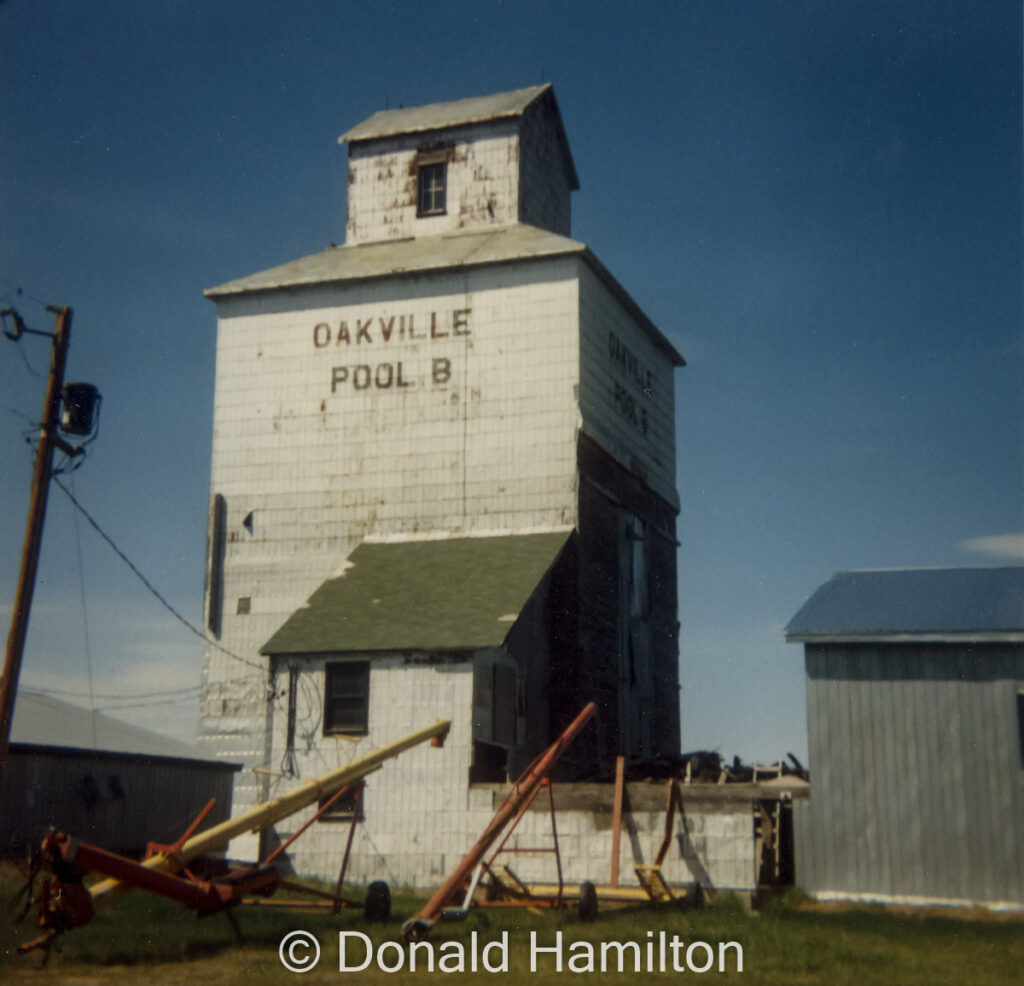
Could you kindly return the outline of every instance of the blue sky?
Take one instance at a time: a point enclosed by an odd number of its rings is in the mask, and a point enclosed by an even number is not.
[[[554,82],[582,185],[574,200],[574,236],[588,244],[688,359],[677,379],[683,745],[765,760],[806,751],[802,656],[781,631],[808,595],[837,569],[1000,563],[1024,560],[1024,418],[1022,414],[1021,17],[1018,2],[485,2],[466,3],[58,2],[0,2],[0,298],[39,330],[53,327],[40,301],[74,307],[68,378],[93,381],[104,395],[100,435],[79,471],[63,479],[109,535],[186,618],[200,625],[211,432],[216,314],[203,289],[315,251],[344,238],[345,153],[336,136],[377,110]],[[194,730],[201,643],[151,596],[54,487],[22,681],[67,693],[120,716],[186,737]],[[9,619],[28,497],[32,455],[23,437],[41,411],[46,340],[0,341],[0,614]]]

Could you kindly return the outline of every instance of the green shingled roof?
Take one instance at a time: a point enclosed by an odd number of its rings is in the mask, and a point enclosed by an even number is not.
[[[501,644],[521,611],[567,541],[569,532],[542,534],[455,538],[396,543],[362,543],[353,551],[343,575],[325,581],[304,606],[295,612],[260,650],[267,655],[378,651],[471,649]]]

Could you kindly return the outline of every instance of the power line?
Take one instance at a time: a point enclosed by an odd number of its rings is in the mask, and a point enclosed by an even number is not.
[[[39,336],[50,336],[50,333],[38,330],[26,325],[19,314],[13,307],[3,309],[4,319],[3,331],[6,336],[15,341],[19,339],[22,331]],[[36,370],[29,361],[24,347],[18,346],[17,351],[31,377],[44,380],[44,374]],[[16,324],[13,334],[9,331],[6,320],[6,316],[11,316]],[[49,311],[51,307],[30,295],[25,295]],[[21,288],[16,288],[16,295],[19,299],[23,293]],[[5,301],[10,298],[10,292],[3,296]]]
[[[85,585],[84,569],[82,558],[80,528],[77,512],[74,516],[74,526],[79,579],[80,599],[82,612],[89,701],[90,708],[95,708],[95,698],[93,688],[93,673]],[[92,730],[93,747],[98,746],[95,719],[91,722]],[[72,476],[72,486],[74,481]]]
[[[261,671],[265,670],[263,666],[231,651],[221,645],[195,626],[173,606],[145,576],[106,533],[64,484],[54,476],[54,482],[70,500],[86,520],[136,576],[153,596],[187,629],[206,643],[232,658],[248,666]]]
[[[47,309],[51,307],[50,303],[46,302],[7,279],[0,277],[0,282],[11,288],[16,298],[25,298],[34,302]],[[10,297],[10,291],[3,297]]]
[[[145,708],[193,702],[196,696],[184,696],[176,699],[169,699],[123,704],[119,704],[101,705],[96,707],[96,711],[117,711],[130,709]]]
[[[38,428],[39,424],[38,420],[18,409],[4,403],[0,403],[0,410],[3,410],[24,420],[34,428]]]
[[[45,374],[40,372],[30,363],[24,347],[18,346],[17,351],[29,375],[37,379],[45,379]]]

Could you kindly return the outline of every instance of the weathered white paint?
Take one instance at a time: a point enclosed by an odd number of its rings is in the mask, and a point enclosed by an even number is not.
[[[269,781],[265,795],[272,797],[305,780],[357,758],[442,716],[452,718],[452,730],[443,748],[418,747],[389,762],[368,778],[364,801],[365,819],[357,826],[347,878],[358,884],[384,878],[392,884],[423,888],[439,883],[474,844],[494,814],[493,786],[468,784],[472,744],[473,666],[499,658],[489,649],[464,660],[439,663],[426,654],[378,655],[371,663],[368,735],[354,739],[322,736],[324,668],[329,661],[346,659],[344,655],[304,658],[293,662],[299,671],[296,695],[296,739],[293,759],[285,757],[289,660],[275,661],[272,763],[278,770],[293,762],[298,774]],[[674,884],[701,883],[705,888],[750,893],[756,889],[753,818],[749,801],[713,807],[686,807],[685,823],[677,817],[673,842],[662,872]],[[612,786],[608,784],[606,808],[596,811],[558,810],[557,823],[565,880],[607,882],[611,855]],[[289,848],[289,859],[298,872],[330,881],[336,880],[349,830],[348,821],[317,822]],[[636,887],[635,865],[652,862],[664,833],[665,817],[663,811],[634,811],[624,821],[620,862],[620,884]],[[552,844],[549,815],[544,811],[528,812],[508,844],[512,849]],[[552,856],[517,856],[504,859],[523,879],[548,883],[556,878]],[[284,841],[315,812],[313,807],[276,825],[275,840]]]
[[[212,751],[257,766],[268,760],[264,737],[270,709],[258,649],[323,580],[336,574],[348,553],[365,537],[433,531],[472,533],[573,526],[575,519],[575,439],[578,426],[578,299],[573,258],[444,274],[427,279],[385,281],[310,290],[283,312],[254,297],[222,302],[219,328],[211,485],[227,502],[221,644],[257,666],[251,667],[214,648],[207,655],[201,711],[203,740]],[[235,804],[247,805],[258,795],[254,784],[243,781]],[[385,343],[379,319],[397,321]],[[237,614],[239,598],[249,599],[249,613]],[[399,338],[399,320],[405,317],[406,337]],[[348,379],[339,383],[339,367],[347,370]],[[418,337],[409,339],[409,318]],[[438,365],[451,375],[435,377]],[[397,387],[399,365],[405,387]]]
[[[371,829],[367,829],[353,859],[353,875],[394,873],[401,881],[421,886],[442,876],[458,847],[459,824],[454,819],[465,811],[471,748],[472,662],[436,664],[397,655],[376,657],[371,665],[369,733],[357,740],[322,735],[323,670],[326,659],[312,658],[301,662],[295,759],[299,777],[274,781],[283,789],[369,753],[373,749],[435,721],[434,710],[444,708],[453,725],[442,749],[419,746],[388,762],[368,778],[364,804],[366,816],[375,820]],[[348,829],[347,823],[325,822],[316,824],[296,844],[291,858],[299,872],[336,878]],[[278,677],[272,763],[283,764],[288,677],[286,672]],[[315,812],[314,807],[279,824],[275,831],[283,840]]]
[[[437,885],[459,862],[483,832],[494,811],[472,806],[473,796],[490,805],[489,791],[469,791],[443,810],[434,810],[431,803],[416,815],[419,826],[405,819],[400,827],[390,823],[375,794],[387,780],[382,773],[371,777],[366,820],[357,826],[346,879],[360,885],[382,878],[394,886],[424,888]],[[675,840],[660,871],[667,882],[678,887],[700,883],[705,890],[751,894],[757,890],[751,812],[740,808],[722,809],[710,813],[687,812],[687,822],[694,834],[686,846]],[[606,814],[574,810],[559,811],[557,821],[563,876],[567,884],[590,880],[598,884],[608,884],[612,846],[609,809]],[[329,882],[336,881],[348,833],[348,823],[317,823],[292,846],[288,856],[298,871]],[[644,811],[630,816],[620,847],[619,885],[623,887],[638,887],[635,866],[653,861],[663,836],[664,814]],[[524,882],[555,883],[557,876],[553,855],[507,855],[500,857]],[[508,843],[508,848],[532,848],[552,845],[550,821],[542,811],[526,814]],[[429,799],[433,793],[420,786],[416,789]],[[283,839],[292,828],[278,830]]]
[[[523,222],[569,236],[571,218],[570,166],[558,137],[561,127],[550,99],[542,98],[517,117],[483,121],[442,131],[407,133],[352,143],[349,154],[347,233],[348,245],[444,234]],[[439,148],[447,148],[447,181],[446,210],[444,215],[417,217],[417,154]]]
[[[470,251],[454,266],[262,291],[248,288],[220,296],[211,490],[226,503],[220,647],[207,647],[200,729],[207,750],[253,767],[276,768],[282,760],[285,722],[279,678],[272,683],[260,647],[364,539],[565,529],[578,523],[577,439],[583,430],[670,503],[675,503],[673,356],[650,324],[581,245],[568,243],[565,252],[479,263]],[[350,146],[347,245],[342,250],[380,250],[367,244],[415,238],[441,245],[524,222],[568,236],[574,175],[553,98],[545,95],[517,118],[486,120],[441,131],[358,140]],[[368,796],[368,835],[402,882],[421,884],[443,873],[491,814],[478,812],[468,783],[473,703],[471,665],[418,665],[396,655],[372,659],[370,734],[354,746],[308,726],[299,765],[304,777],[419,727],[425,717],[453,718],[453,732],[444,751],[414,750],[374,776]],[[416,154],[442,145],[448,147],[448,212],[438,217],[416,218]],[[299,851],[303,871],[329,874],[337,865],[329,835],[339,827],[325,823]],[[266,776],[247,770],[235,790],[236,811],[271,793]],[[322,663],[306,668],[321,683],[306,694],[322,698]],[[361,849],[369,876],[374,851]]]
[[[580,264],[580,408],[585,432],[629,470],[640,473],[650,486],[669,503],[678,504],[675,482],[674,366],[656,344],[651,334],[609,289],[589,265]]]

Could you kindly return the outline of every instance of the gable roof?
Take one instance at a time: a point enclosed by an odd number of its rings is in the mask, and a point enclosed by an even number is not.
[[[192,745],[132,725],[101,713],[59,700],[43,693],[21,687],[17,695],[11,730],[11,743],[30,746],[99,752],[148,757],[161,757],[197,761],[238,769],[238,765],[219,761]]]
[[[341,135],[338,142],[349,142],[458,126],[495,119],[521,116],[528,106],[544,93],[553,89],[549,83],[488,95],[465,98],[453,101],[378,111]]]
[[[1024,641],[1024,567],[992,567],[849,571],[837,573],[813,594],[785,628],[786,639],[792,642],[919,640]]]
[[[453,101],[379,111],[348,130],[338,138],[339,143],[353,143],[406,134],[423,133],[497,120],[521,117],[531,105],[541,99],[549,99],[554,106],[559,140],[567,164],[571,187],[576,190],[580,185],[551,83],[488,95],[465,98]]]
[[[528,600],[560,554],[571,533],[567,530],[539,534],[452,538],[359,544],[348,558],[349,566],[342,574],[323,583],[304,606],[297,610],[260,650],[267,655],[429,650],[469,650],[502,644]]]

